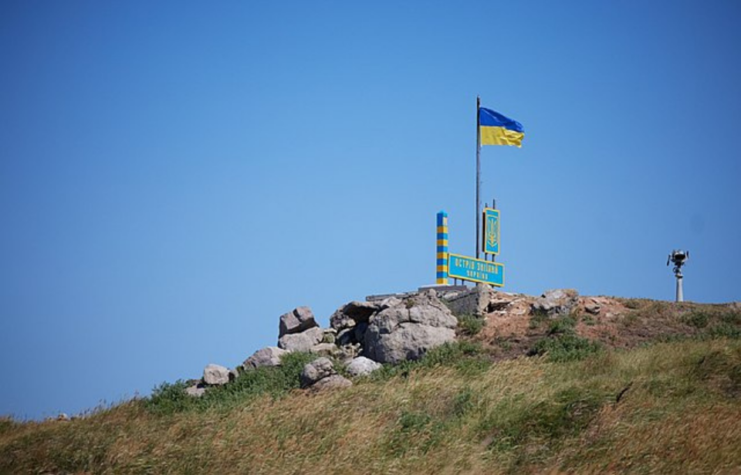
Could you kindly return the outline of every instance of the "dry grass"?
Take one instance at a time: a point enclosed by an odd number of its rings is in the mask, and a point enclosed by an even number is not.
[[[252,473],[256,474],[381,473],[738,473],[741,467],[741,342],[721,339],[667,343],[626,351],[606,351],[579,362],[551,363],[539,358],[503,361],[484,367],[466,365],[413,368],[394,377],[360,381],[350,389],[316,394],[295,390],[281,399],[264,396],[240,405],[162,415],[151,412],[143,401],[131,401],[83,419],[66,422],[22,423],[0,420],[0,473]]]

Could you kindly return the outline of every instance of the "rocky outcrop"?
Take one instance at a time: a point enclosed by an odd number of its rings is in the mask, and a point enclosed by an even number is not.
[[[366,357],[360,356],[355,358],[347,365],[346,369],[349,375],[355,377],[366,376],[379,369],[382,368],[382,365]]]
[[[305,365],[300,376],[301,383],[302,387],[311,389],[313,391],[318,391],[337,388],[343,388],[352,386],[352,382],[346,378],[338,374],[334,368],[332,361],[327,358],[323,357]]]
[[[281,316],[279,320],[279,339],[285,335],[300,333],[312,328],[319,327],[310,308],[305,306],[301,306]]]
[[[213,386],[223,385],[229,383],[229,369],[223,366],[218,365],[214,364],[209,364],[204,368],[203,375],[203,380],[205,384]]]
[[[305,365],[300,375],[300,379],[302,387],[307,387],[314,384],[320,380],[337,373],[331,360],[325,357],[321,357]]]
[[[265,366],[279,366],[281,363],[281,358],[283,355],[288,353],[288,351],[277,347],[266,347],[257,351],[245,361],[242,366],[246,370],[254,369]]]
[[[579,295],[577,291],[573,289],[556,289],[546,291],[540,298],[536,299],[532,306],[533,313],[545,314],[552,317],[560,315],[565,315],[570,313],[577,308],[579,301]]]
[[[308,352],[316,345],[320,343],[323,339],[324,334],[321,328],[317,327],[314,327],[299,333],[286,334],[279,338],[278,343],[279,348],[289,351]]]
[[[419,359],[427,350],[455,340],[455,331],[457,320],[446,306],[438,299],[434,290],[428,290],[404,299],[376,313],[370,319],[364,337],[363,354],[376,362],[385,363],[398,363],[402,361]]]

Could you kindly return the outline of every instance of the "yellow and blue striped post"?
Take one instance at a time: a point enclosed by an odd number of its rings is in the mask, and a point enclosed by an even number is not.
[[[437,275],[436,285],[448,285],[448,216],[446,212],[440,211],[437,215]]]

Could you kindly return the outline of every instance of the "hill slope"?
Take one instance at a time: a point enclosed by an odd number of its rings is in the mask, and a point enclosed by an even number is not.
[[[307,356],[293,354],[281,368],[264,368],[242,376],[231,389],[224,387],[199,400],[182,397],[182,385],[163,385],[152,398],[130,401],[69,422],[20,423],[9,420],[0,421],[0,473],[346,473],[492,473],[593,472],[736,473],[741,470],[741,342],[737,339],[741,318],[736,308],[644,301],[621,301],[626,310],[607,319],[603,343],[594,343],[583,336],[602,323],[580,313],[544,321],[531,314],[521,331],[503,330],[493,311],[482,328],[469,318],[462,318],[463,331],[472,334],[458,343],[430,351],[421,361],[385,368],[347,389],[315,393],[297,389],[298,372]],[[662,318],[666,332],[648,331]],[[641,335],[630,341],[628,334]]]

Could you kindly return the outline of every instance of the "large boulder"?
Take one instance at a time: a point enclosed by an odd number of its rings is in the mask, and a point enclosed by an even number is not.
[[[341,307],[330,316],[330,325],[333,329],[338,330],[354,327],[358,322],[367,322],[371,316],[381,308],[382,302],[370,302],[352,301]]]
[[[319,381],[332,375],[336,374],[332,361],[325,357],[321,357],[305,365],[300,375],[300,379],[302,387],[312,386]]]
[[[364,355],[379,363],[398,363],[402,361],[419,359],[427,350],[455,340],[455,331],[457,320],[446,306],[438,299],[434,290],[430,289],[401,300],[373,315],[370,319],[364,337]]]
[[[244,370],[257,369],[255,368],[266,366],[279,366],[281,363],[281,357],[289,351],[276,347],[266,347],[257,351],[244,362],[243,365]]]
[[[533,313],[545,314],[552,317],[569,314],[579,305],[579,295],[577,291],[573,289],[556,289],[547,291],[531,305]]]
[[[209,364],[204,368],[203,377],[203,381],[208,385],[223,385],[229,383],[229,369],[223,366],[214,364]]]
[[[383,367],[382,365],[366,357],[360,356],[353,359],[347,366],[347,371],[352,377],[364,376],[368,375],[373,372]]]
[[[289,351],[304,352],[309,352],[312,348],[323,340],[324,333],[320,327],[314,327],[300,333],[286,334],[279,338],[278,345],[279,348]]]
[[[309,307],[301,306],[303,307],[298,307],[280,317],[279,328],[279,338],[289,334],[301,333],[311,328],[318,327],[313,314]]]

